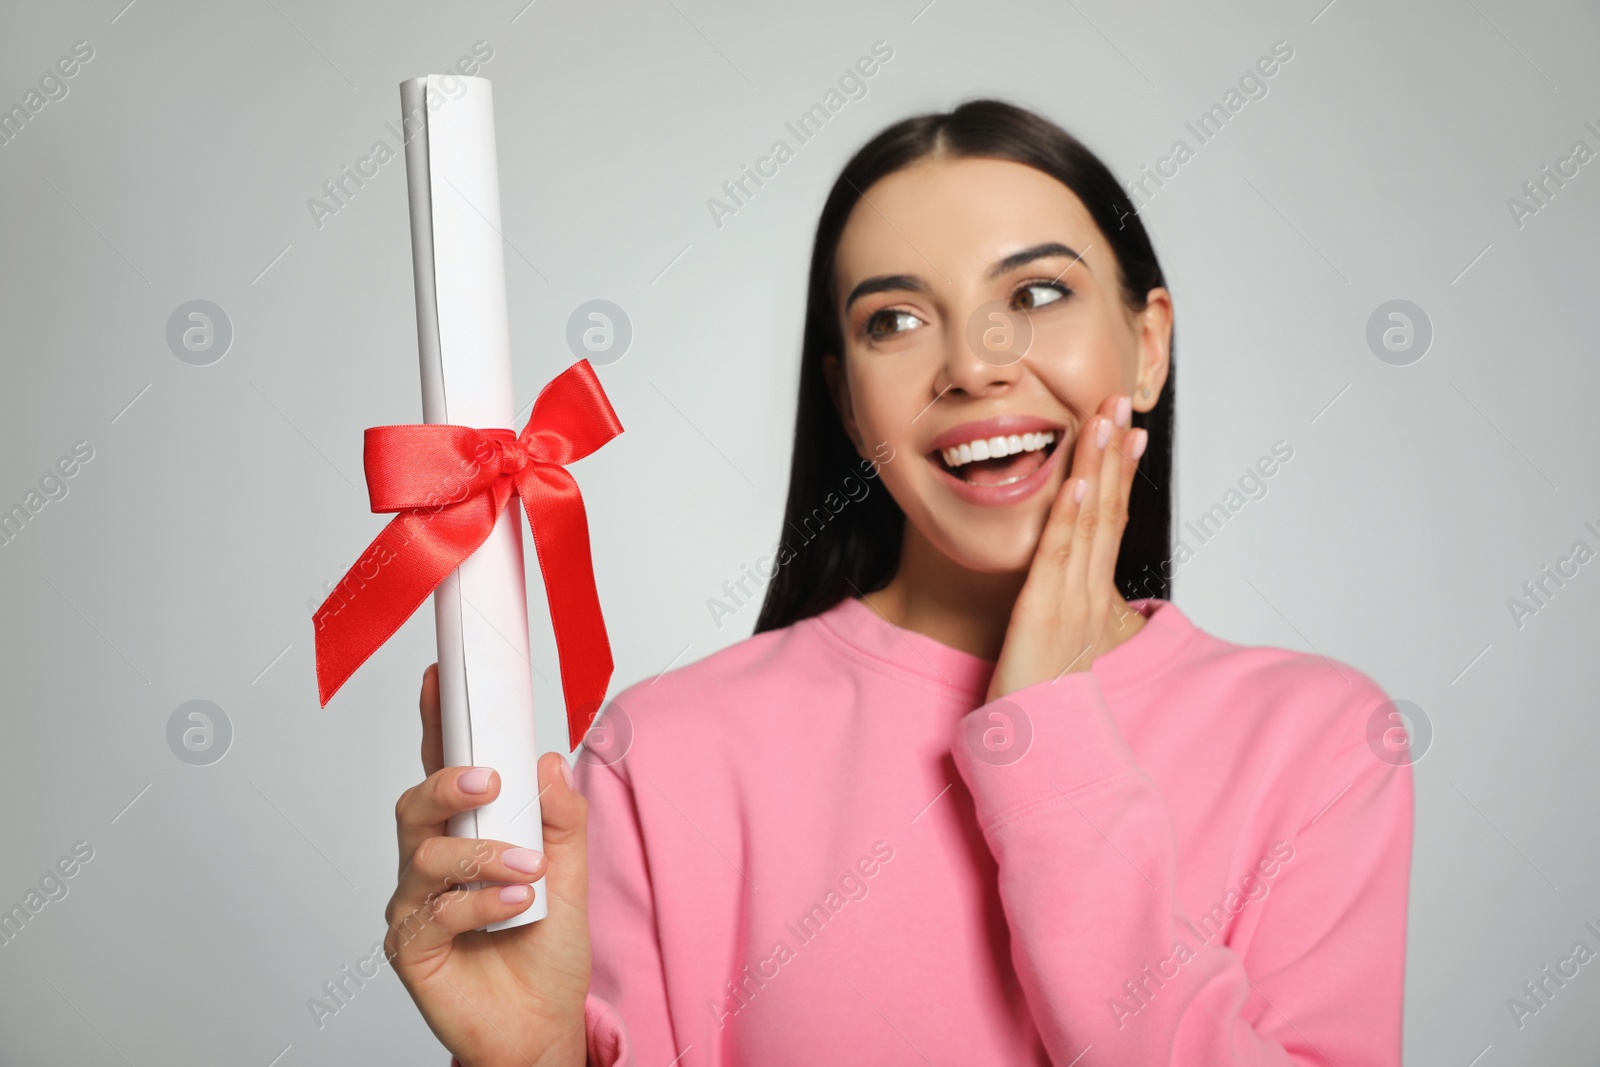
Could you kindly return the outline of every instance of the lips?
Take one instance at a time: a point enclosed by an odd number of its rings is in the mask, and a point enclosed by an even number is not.
[[[943,431],[932,440],[925,458],[934,468],[941,483],[966,502],[982,506],[1005,506],[1027,498],[1049,482],[1063,461],[1057,458],[1068,435],[1064,426],[1049,420],[1028,415],[1004,415],[963,423]],[[976,459],[960,465],[955,472],[944,458],[945,451],[977,441],[991,441],[995,438],[1016,439],[1003,459]],[[1041,449],[1017,451],[1017,443],[1037,445],[1039,436],[1051,435],[1054,439]],[[977,453],[987,452],[987,447],[978,447]]]

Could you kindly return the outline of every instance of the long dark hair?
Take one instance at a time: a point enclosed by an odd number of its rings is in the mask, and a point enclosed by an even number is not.
[[[810,269],[790,483],[780,550],[754,633],[779,628],[827,610],[847,596],[881,589],[898,568],[905,515],[883,487],[826,507],[851,480],[862,485],[865,467],[844,429],[823,375],[822,354],[845,352],[833,290],[834,257],[848,216],[863,192],[879,180],[927,158],[990,158],[1023,163],[1055,178],[1076,193],[1111,246],[1120,271],[1125,306],[1135,313],[1144,309],[1148,290],[1165,285],[1163,274],[1140,217],[1105,163],[1073,136],[1033,111],[998,100],[979,98],[947,112],[918,115],[889,126],[862,147],[844,167],[820,214]],[[1154,409],[1133,415],[1133,425],[1147,428],[1150,437],[1131,491],[1128,520],[1118,557],[1116,581],[1125,598],[1170,598],[1171,475],[1176,367],[1172,367]]]

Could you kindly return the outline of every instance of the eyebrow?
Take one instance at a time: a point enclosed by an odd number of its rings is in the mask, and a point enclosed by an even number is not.
[[[1077,261],[1082,259],[1081,253],[1060,242],[1046,242],[1006,256],[991,266],[985,276],[989,279],[994,279],[1035,260],[1051,257],[1067,257]],[[927,284],[918,275],[898,274],[877,276],[865,279],[852,290],[843,307],[845,315],[858,299],[878,292],[893,291],[927,292]]]

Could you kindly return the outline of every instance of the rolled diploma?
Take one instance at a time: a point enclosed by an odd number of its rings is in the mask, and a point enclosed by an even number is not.
[[[429,75],[401,82],[424,416],[425,423],[513,428],[513,396],[491,82],[475,77]],[[518,497],[513,493],[488,539],[435,592],[444,765],[490,766],[503,783],[497,799],[449,819],[449,836],[498,840],[543,851],[521,527],[523,520]],[[524,912],[484,929],[503,930],[547,917],[544,877],[533,883],[534,901]],[[466,89],[448,94],[440,80]],[[478,881],[471,887],[502,883]]]

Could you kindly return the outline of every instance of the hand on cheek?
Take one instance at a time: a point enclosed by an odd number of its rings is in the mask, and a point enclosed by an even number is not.
[[[1147,430],[1131,428],[1131,404],[1125,395],[1111,394],[1084,425],[1075,444],[1070,471],[1053,502],[1021,592],[1016,601],[986,700],[990,701],[1040,682],[1054,680],[1071,671],[1088,671],[1095,656],[1110,649],[1110,612],[1119,599],[1115,583],[1116,564],[1134,473],[1148,439]]]

